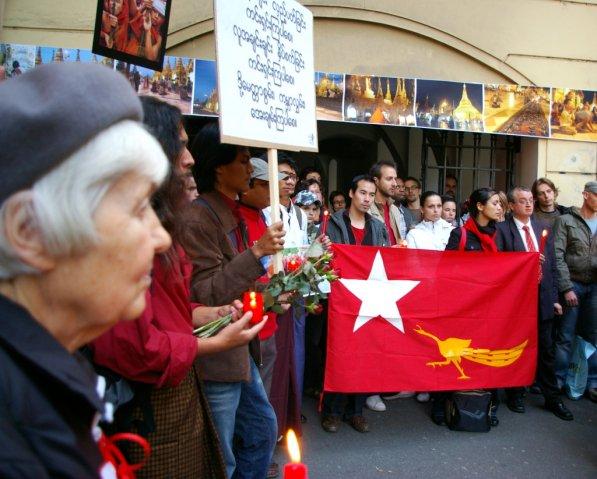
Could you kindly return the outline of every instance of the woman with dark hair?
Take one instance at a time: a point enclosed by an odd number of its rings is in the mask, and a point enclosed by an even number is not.
[[[321,174],[316,168],[312,167],[306,167],[302,169],[299,175],[299,180],[302,181],[313,179],[317,180],[321,185],[322,181],[322,176]]]
[[[462,227],[452,230],[446,249],[447,250],[497,252],[497,247],[495,243],[495,237],[496,233],[495,222],[498,221],[502,212],[502,207],[498,193],[489,188],[481,188],[476,190],[470,195],[469,202],[469,217]]]
[[[142,97],[145,122],[167,153],[171,168],[166,181],[152,196],[152,204],[163,226],[172,236],[172,245],[165,253],[154,257],[152,283],[146,299],[148,306],[136,322],[122,323],[99,338],[91,345],[94,363],[133,382],[145,384],[146,388],[137,386],[134,399],[116,411],[115,429],[145,433],[153,449],[147,464],[138,472],[138,477],[203,477],[226,478],[225,469],[216,432],[195,363],[196,358],[245,345],[257,334],[263,324],[245,330],[251,315],[246,315],[211,338],[195,338],[192,329],[231,312],[237,316],[241,306],[207,307],[190,303],[190,279],[192,266],[180,244],[181,225],[178,212],[188,201],[185,190],[185,171],[190,155],[186,147],[186,134],[182,125],[180,112],[177,108],[157,99]],[[139,462],[141,451],[131,450],[128,455],[132,462]]]
[[[488,252],[498,252],[495,241],[496,233],[495,223],[499,220],[502,213],[502,208],[499,196],[492,188],[481,188],[472,192],[468,201],[470,215],[463,226],[453,229],[445,250]],[[433,393],[433,404],[431,414],[432,420],[438,425],[443,423],[445,419],[445,402],[450,392]],[[492,426],[498,426],[497,410],[499,402],[497,390],[492,390],[492,403],[490,413],[490,421]]]
[[[331,209],[331,214],[332,214],[338,211],[346,208],[347,204],[346,195],[340,191],[336,190],[329,194],[329,205]]]
[[[321,205],[324,205],[323,193],[323,189],[321,183],[317,180],[313,178],[309,178],[309,179],[301,181],[297,188],[295,193],[297,194],[302,191],[307,191],[313,193],[317,198]],[[315,221],[317,223],[319,219],[318,217]]]
[[[409,231],[406,238],[409,248],[424,249],[443,251],[447,245],[450,233],[453,228],[451,224],[441,218],[442,208],[442,200],[439,194],[433,191],[427,191],[422,194],[420,199],[422,216],[422,221]]]

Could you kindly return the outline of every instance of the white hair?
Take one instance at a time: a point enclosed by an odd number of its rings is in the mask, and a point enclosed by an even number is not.
[[[20,211],[40,233],[47,251],[54,256],[68,256],[83,252],[98,240],[94,217],[96,210],[110,187],[126,174],[134,172],[147,178],[158,186],[168,174],[169,164],[159,143],[140,123],[129,120],[124,120],[102,131],[55,168],[35,182],[27,193],[18,192],[5,200],[0,208],[0,279],[7,279],[22,274],[38,273],[35,269],[21,261],[7,241],[5,227],[6,205],[12,197],[24,202]]]

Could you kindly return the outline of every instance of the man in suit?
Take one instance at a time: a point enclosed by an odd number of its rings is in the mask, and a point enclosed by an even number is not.
[[[539,282],[538,327],[538,357],[537,380],[545,400],[545,407],[560,419],[567,420],[572,420],[573,416],[563,403],[560,397],[554,367],[554,350],[552,332],[554,314],[562,314],[562,307],[558,302],[554,245],[549,225],[541,222],[532,217],[534,206],[533,196],[530,190],[524,187],[516,187],[508,192],[508,200],[512,215],[503,222],[496,224],[497,231],[496,242],[499,251],[522,252],[539,252],[539,244],[543,230],[547,230],[548,237],[544,252],[540,255],[541,269]],[[514,412],[521,413],[525,412],[523,397],[524,388],[511,388],[506,390],[508,408]]]

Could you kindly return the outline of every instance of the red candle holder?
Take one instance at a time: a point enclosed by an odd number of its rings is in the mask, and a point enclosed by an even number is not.
[[[292,462],[285,465],[284,470],[283,479],[308,479],[308,470],[306,465],[300,462],[300,450],[296,436],[293,430],[291,428],[287,434],[287,444],[290,457]]]
[[[546,243],[548,235],[548,231],[547,229],[543,229],[540,241],[539,253],[544,254]]]
[[[250,321],[251,324],[255,324],[259,323],[263,319],[264,313],[263,295],[259,292],[253,291],[248,291],[243,294],[243,312],[245,313],[249,311],[253,311],[253,315]]]
[[[321,236],[325,236],[326,234],[329,216],[329,211],[325,210],[323,213],[323,217],[321,223],[320,230],[320,234]]]

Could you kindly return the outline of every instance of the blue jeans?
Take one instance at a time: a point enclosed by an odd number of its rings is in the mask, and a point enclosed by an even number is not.
[[[299,409],[300,411],[302,407],[302,399],[304,378],[305,356],[305,340],[306,312],[302,304],[298,306],[293,306],[294,344],[294,351],[296,375],[297,389],[298,393],[297,398]]]
[[[249,479],[263,479],[267,474],[268,467],[271,461],[277,438],[277,420],[273,409],[268,400],[257,368],[251,358],[251,379],[249,383],[239,382],[226,382],[204,381],[204,389],[222,448],[228,478]]]
[[[572,345],[576,334],[577,324],[595,317],[597,314],[597,288],[595,284],[588,284],[573,282],[573,289],[578,299],[578,306],[574,307],[564,306],[564,313],[558,323],[555,345],[555,366],[557,379],[560,386],[565,384],[570,361]],[[595,353],[588,358],[588,375],[587,388],[597,388],[597,353]]]

